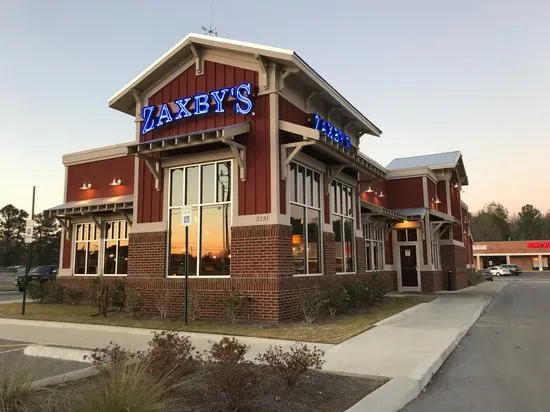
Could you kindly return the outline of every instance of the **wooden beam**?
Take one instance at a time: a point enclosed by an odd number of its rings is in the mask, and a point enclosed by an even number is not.
[[[202,75],[204,72],[204,61],[202,57],[200,48],[194,44],[190,44],[190,48],[194,57],[195,57],[196,75]]]
[[[269,76],[268,70],[267,63],[266,59],[262,56],[256,53],[255,57],[258,62],[259,62],[260,68],[261,71],[264,76],[264,89],[269,89]]]
[[[233,154],[234,159],[236,160],[239,166],[239,175],[241,181],[246,181],[246,146],[245,146],[227,138],[222,138],[221,141],[229,146]]]
[[[160,161],[150,156],[141,155],[141,157],[144,161],[146,165],[149,169],[153,175],[155,179],[155,190],[160,191],[160,180],[161,176],[160,165]]]

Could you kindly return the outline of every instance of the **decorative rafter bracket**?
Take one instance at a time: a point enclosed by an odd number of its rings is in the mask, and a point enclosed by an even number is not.
[[[269,75],[267,63],[266,59],[262,56],[256,53],[255,57],[258,62],[260,66],[261,71],[264,76],[264,89],[269,89]]]
[[[280,76],[280,89],[284,89],[286,85],[286,80],[289,76],[298,72],[299,72],[299,70],[294,68],[284,68],[281,73]]]
[[[438,232],[441,227],[442,226],[447,222],[433,222],[431,223],[432,227],[432,234],[434,234]]]
[[[58,216],[54,216],[57,221],[58,221],[65,231],[65,239],[70,240],[72,236],[72,232],[71,227],[72,226],[71,221],[69,218],[63,218]]]
[[[195,59],[195,64],[196,70],[195,68],[196,75],[200,75],[204,74],[204,60],[202,57],[201,51],[199,47],[194,44],[191,44],[190,47],[192,53]]]
[[[99,232],[101,237],[103,236],[103,230],[101,218],[96,215],[92,213],[90,213],[85,215],[89,217],[89,218],[93,220]]]
[[[230,139],[224,139],[220,140],[229,146],[232,152],[233,156],[237,162],[239,166],[239,176],[241,181],[246,181],[246,146],[238,143]]]
[[[305,107],[306,111],[310,110],[311,106],[311,102],[314,97],[323,93],[322,91],[312,90],[306,92],[305,105]]]
[[[343,170],[346,166],[347,165],[339,164],[337,165],[332,165],[327,167],[327,172],[325,178],[325,187],[327,193],[329,188],[329,187],[336,178]]]
[[[344,125],[343,130],[345,134],[349,135],[349,127],[353,124],[355,120],[349,120],[344,123]]]
[[[332,120],[332,115],[341,109],[338,107],[333,107],[329,109],[327,113],[327,119],[329,122],[333,122],[334,120],[333,118]]]
[[[133,221],[132,220],[132,216],[128,213],[124,211],[121,212],[121,213],[125,219],[128,224],[128,225],[132,225]]]
[[[154,158],[151,156],[141,155],[140,157],[142,158],[155,179],[155,190],[160,191],[161,170],[160,161],[159,159]]]
[[[311,145],[317,142],[313,140],[304,140],[302,141],[293,143],[289,143],[281,145],[281,179],[286,181],[287,175],[288,167],[291,163],[301,151],[303,147]]]

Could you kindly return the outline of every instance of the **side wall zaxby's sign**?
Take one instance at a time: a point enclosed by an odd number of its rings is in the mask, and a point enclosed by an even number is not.
[[[550,241],[529,241],[531,242],[527,242],[527,247],[530,248],[550,248]]]

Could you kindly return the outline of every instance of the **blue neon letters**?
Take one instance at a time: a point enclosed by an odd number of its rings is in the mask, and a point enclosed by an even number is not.
[[[351,141],[350,137],[345,134],[329,122],[323,119],[317,114],[313,114],[312,121],[315,129],[319,131],[330,139],[342,146],[349,151],[351,148]]]
[[[224,103],[228,100],[229,96],[233,97],[235,101],[234,106],[235,113],[245,115],[249,114],[253,108],[253,103],[251,99],[252,91],[252,84],[248,82],[229,88],[224,88],[205,93],[198,94],[194,96],[176,99],[173,103],[163,103],[157,113],[157,106],[151,105],[143,107],[141,114],[143,121],[141,133],[144,135],[150,132],[156,128],[180,119],[209,113],[213,106],[216,113],[224,113]]]

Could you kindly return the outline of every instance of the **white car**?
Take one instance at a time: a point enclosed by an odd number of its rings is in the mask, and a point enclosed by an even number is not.
[[[509,269],[499,266],[492,266],[494,267],[489,267],[487,270],[494,276],[508,276],[512,275],[512,273]]]

